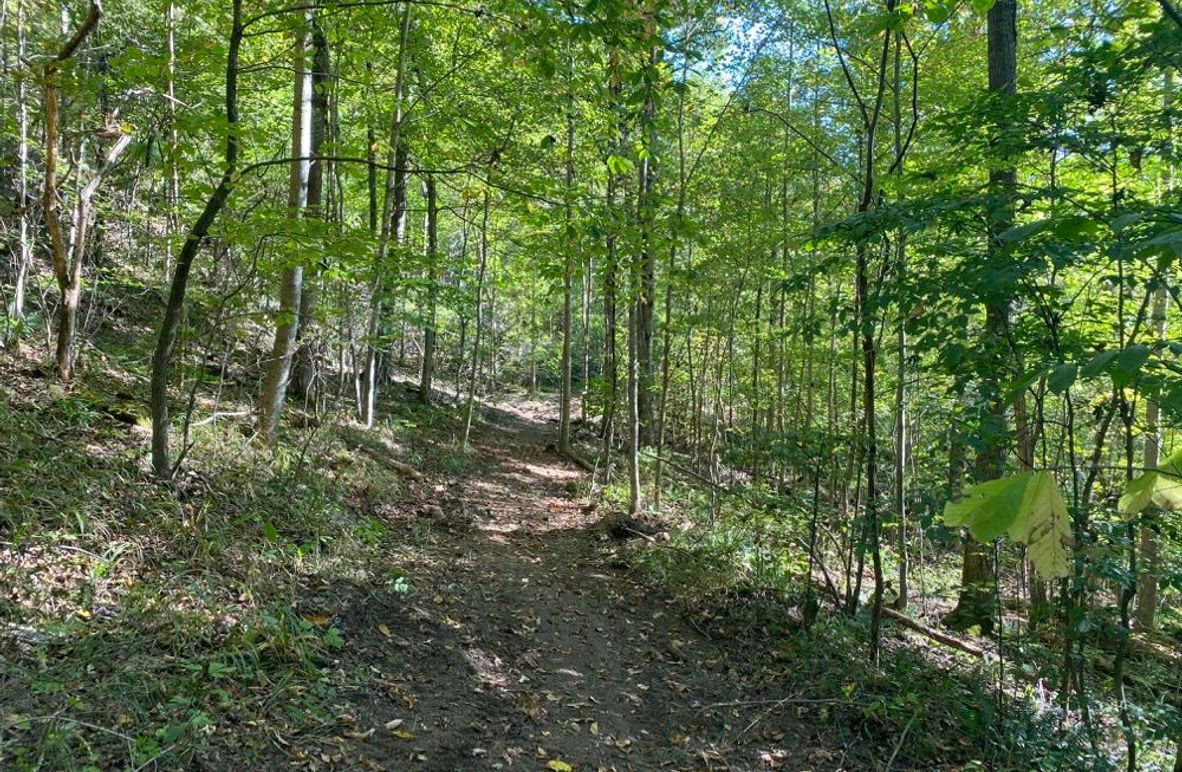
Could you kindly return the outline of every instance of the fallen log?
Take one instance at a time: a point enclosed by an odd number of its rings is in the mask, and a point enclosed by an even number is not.
[[[984,657],[986,653],[984,649],[924,624],[896,610],[883,606],[882,611],[883,615],[910,629],[920,633],[942,644],[977,657]]]
[[[359,449],[371,458],[392,471],[405,475],[417,481],[422,480],[423,476],[421,472],[407,464],[392,458],[375,448],[363,445],[356,445],[354,449]]]
[[[363,437],[360,433],[349,430],[344,430],[339,434],[349,447],[354,450],[359,450],[388,469],[418,481],[423,480],[422,472],[407,464],[394,458],[386,448],[369,438]]]

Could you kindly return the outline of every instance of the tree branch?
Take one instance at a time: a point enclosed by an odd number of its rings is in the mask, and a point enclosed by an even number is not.
[[[101,0],[91,0],[87,17],[72,37],[53,60],[54,65],[62,63],[71,58],[79,47],[96,27],[103,13],[101,4]]]

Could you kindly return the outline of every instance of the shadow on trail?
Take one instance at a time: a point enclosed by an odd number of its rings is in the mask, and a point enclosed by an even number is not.
[[[428,518],[420,510],[395,514],[416,546],[409,570],[412,591],[357,594],[338,617],[347,644],[342,665],[358,674],[358,688],[342,696],[349,702],[344,741],[324,757],[332,767],[443,770],[513,768],[596,769],[841,769],[843,751],[823,744],[814,727],[798,724],[784,710],[752,722],[751,708],[737,709],[752,700],[738,643],[707,639],[684,621],[680,603],[636,581],[617,565],[616,546],[596,528],[597,516],[573,494],[583,473],[548,449],[555,431],[541,402],[524,407],[485,406],[472,440],[477,461],[458,479],[429,481],[421,492]]]

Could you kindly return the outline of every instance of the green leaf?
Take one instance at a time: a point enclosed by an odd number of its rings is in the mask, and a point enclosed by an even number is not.
[[[1003,243],[1013,243],[1018,242],[1037,234],[1054,226],[1056,221],[1049,219],[1043,219],[1022,225],[1013,227],[999,234],[998,239]]]
[[[1036,383],[1046,372],[1045,367],[1038,367],[1006,385],[1005,392],[1008,401],[1012,401]]]
[[[1121,352],[1115,350],[1101,352],[1082,368],[1079,374],[1085,377],[1092,377],[1103,371],[1116,357]]]
[[[1009,529],[1018,515],[1030,481],[1031,472],[980,483],[969,487],[959,501],[949,502],[944,509],[944,522],[951,526],[966,526],[974,538],[982,542],[991,542]]]
[[[1072,386],[1076,380],[1078,369],[1077,364],[1071,363],[1057,366],[1051,372],[1048,378],[1047,385],[1050,391],[1054,394],[1060,394],[1064,392]]]
[[[1037,572],[1046,579],[1064,577],[1069,574],[1068,553],[1071,537],[1066,504],[1053,475],[1046,471],[1023,473],[977,484],[969,488],[961,500],[947,503],[944,512],[945,523],[951,526],[966,525],[974,538],[982,542],[991,542],[1004,533],[1014,540],[1028,545],[1030,558]]]
[[[1076,241],[1096,235],[1100,230],[1100,225],[1091,219],[1080,216],[1070,216],[1057,221],[1054,228],[1054,234],[1056,238],[1071,241]]]
[[[633,162],[626,157],[613,154],[608,157],[607,164],[610,172],[615,175],[621,175],[631,171],[634,167]]]
[[[1119,232],[1132,225],[1137,223],[1142,219],[1142,215],[1137,213],[1132,213],[1119,216],[1113,220],[1112,227],[1114,231]]]
[[[1151,503],[1158,476],[1157,471],[1148,471],[1127,482],[1125,494],[1121,496],[1118,505],[1120,512],[1127,516],[1134,515],[1142,511]]]
[[[1158,465],[1157,469],[1147,471],[1127,483],[1126,492],[1118,502],[1119,511],[1126,516],[1133,516],[1144,510],[1151,503],[1172,511],[1182,510],[1182,448],[1179,448]]]
[[[1140,369],[1147,362],[1152,350],[1144,344],[1134,344],[1120,351],[1116,363],[1118,372],[1114,374],[1114,382],[1118,386],[1125,386],[1133,380]]]
[[[931,24],[943,24],[950,17],[952,10],[952,5],[946,2],[939,0],[925,0],[924,7],[924,12],[927,19]]]
[[[1072,542],[1066,504],[1052,474],[1046,471],[1034,473],[1024,504],[1024,511],[1009,531],[1010,538],[1028,545],[1028,556],[1037,572],[1046,579],[1063,578],[1069,576],[1068,547]]]

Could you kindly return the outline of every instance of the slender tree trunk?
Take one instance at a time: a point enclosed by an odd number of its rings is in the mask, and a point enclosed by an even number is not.
[[[572,311],[576,237],[572,217],[572,203],[574,179],[574,156],[575,138],[573,89],[568,75],[567,89],[566,132],[566,155],[564,167],[565,200],[564,209],[564,232],[562,238],[564,262],[563,275],[562,336],[560,367],[560,412],[558,446],[559,453],[571,455],[570,434],[572,387]],[[573,70],[573,62],[569,62],[570,66]]]
[[[438,240],[438,215],[435,177],[428,173],[424,181],[424,190],[426,202],[426,243],[425,248],[427,260],[427,323],[424,333],[424,340],[420,386],[420,399],[425,403],[430,403],[433,386],[435,363],[437,328],[437,295],[438,271],[437,262]]]
[[[56,348],[56,363],[60,379],[67,383],[73,378],[75,362],[75,340],[78,307],[81,295],[82,265],[87,246],[91,199],[104,173],[128,144],[130,139],[122,136],[108,157],[108,162],[77,195],[72,217],[71,238],[68,244],[63,235],[57,208],[59,194],[57,170],[60,138],[59,114],[61,69],[96,27],[102,16],[101,2],[92,0],[86,19],[57,55],[46,66],[44,72],[45,167],[42,205],[46,228],[49,234],[53,269],[60,293],[59,315]],[[79,158],[85,153],[80,149]]]
[[[176,5],[174,0],[169,0],[166,11],[167,44],[167,105],[169,126],[168,211],[168,234],[165,240],[165,255],[164,276],[168,277],[172,274],[173,251],[171,235],[176,231],[179,223],[180,190],[179,169],[179,135],[177,125],[176,72]]]
[[[627,443],[629,479],[629,513],[634,516],[640,513],[643,506],[640,473],[639,453],[642,441],[640,428],[639,363],[640,313],[638,308],[637,291],[637,271],[634,267],[630,272],[629,326],[627,374],[628,444]]]
[[[865,497],[865,533],[869,542],[874,578],[870,631],[870,661],[875,664],[879,662],[881,622],[884,591],[884,580],[881,557],[881,520],[878,503],[877,474],[878,443],[876,413],[877,353],[875,309],[870,298],[869,244],[863,240],[857,244],[855,274],[857,319],[860,327],[863,380],[862,399],[864,430],[866,490]],[[862,158],[862,188],[857,211],[863,214],[871,209],[878,194],[876,183],[876,134],[882,112],[886,90],[889,55],[892,36],[884,31],[882,46],[878,64],[876,97],[872,105],[860,103],[864,134]],[[840,62],[851,91],[855,93],[852,77],[842,57]],[[830,29],[835,49],[840,51],[835,28],[830,15]],[[855,579],[860,586],[862,558],[860,554]],[[895,0],[887,0],[886,9],[888,13],[895,10]],[[856,607],[858,590],[854,589],[851,599],[851,607]]]
[[[18,204],[18,247],[15,252],[14,287],[11,311],[11,317],[18,323],[23,320],[28,274],[32,259],[29,207],[30,203],[28,178],[29,160],[29,125],[26,78],[15,78],[18,120],[18,192],[20,198]],[[16,12],[17,38],[17,55],[19,62],[26,58],[26,36],[24,12],[24,0],[18,0]]]
[[[1159,534],[1151,524],[1141,528],[1139,547],[1142,569],[1137,579],[1137,596],[1135,618],[1137,627],[1148,631],[1154,627],[1158,596],[1157,588],[1159,575],[1160,551]],[[1157,400],[1151,397],[1146,400],[1145,431],[1143,463],[1144,469],[1155,469],[1159,463],[1161,450],[1160,407]],[[1163,110],[1167,117],[1168,132],[1166,162],[1163,174],[1163,188],[1171,194],[1174,188],[1172,161],[1173,154],[1172,119],[1174,77],[1172,69],[1167,69],[1164,75],[1163,90]],[[1156,341],[1166,341],[1166,312],[1168,300],[1168,283],[1164,277],[1159,277],[1152,302],[1151,321]],[[1179,749],[1179,762],[1182,763],[1182,740]]]
[[[604,462],[610,466],[610,452],[614,444],[613,440],[616,410],[618,405],[617,292],[618,259],[617,238],[614,227],[610,225],[605,244],[606,255],[603,273],[604,361],[603,368],[606,391],[604,398],[602,434],[604,442]],[[613,211],[616,204],[615,196],[616,182],[609,168],[605,197],[608,211]]]
[[[371,117],[367,125],[367,185],[368,223],[371,234],[377,234],[378,230],[377,164],[376,158],[377,150],[376,132]],[[367,72],[372,79],[373,62],[366,62]]]
[[[662,490],[670,388],[672,333],[673,279],[676,266],[680,233],[685,215],[687,174],[684,130],[685,96],[683,91],[678,97],[677,124],[678,193],[672,233],[670,237],[662,330],[661,380],[656,445],[657,458],[655,465],[653,485],[653,508],[660,512]],[[687,57],[683,61],[681,76],[685,82],[689,64]],[[688,17],[685,26],[690,26]]]
[[[401,222],[403,213],[396,212],[399,186],[404,184],[399,160],[405,158],[402,137],[404,118],[403,96],[405,77],[405,68],[412,4],[406,3],[402,9],[399,49],[397,58],[394,95],[395,105],[392,115],[387,152],[387,172],[379,241],[367,328],[367,352],[363,383],[362,420],[366,428],[373,428],[376,418],[376,398],[381,342],[379,338],[383,308],[382,295],[387,274],[391,242],[395,237],[395,227]]]
[[[989,403],[988,426],[981,439],[983,446],[976,463],[976,478],[980,481],[1001,477],[1005,470],[1006,405],[1001,393],[1001,383],[1004,376],[1004,345],[1011,304],[1007,295],[987,303],[983,348],[993,365],[985,369],[993,376],[982,384],[982,391]],[[993,615],[992,568],[992,548],[966,537],[958,605],[946,619],[952,626],[963,629],[976,625],[985,633],[991,632]],[[1016,0],[998,0],[987,12],[989,91],[1012,95],[1016,90]],[[1008,200],[991,204],[993,211],[989,225],[986,262],[996,268],[1007,258],[999,236],[1012,226],[1013,216]],[[992,197],[1008,198],[1016,185],[1016,170],[1012,166],[991,170],[989,185]]]
[[[653,444],[655,428],[653,402],[654,362],[655,249],[653,243],[653,223],[656,212],[655,190],[656,170],[656,99],[654,82],[658,76],[661,49],[655,45],[647,56],[644,99],[640,121],[640,136],[647,151],[638,166],[638,184],[637,213],[640,237],[639,274],[635,297],[636,311],[637,409],[639,420],[640,445],[645,446]],[[645,8],[645,33],[650,39],[656,36],[655,12],[650,8]]]
[[[259,439],[267,447],[275,442],[287,390],[287,386],[298,330],[303,283],[303,264],[298,262],[283,268],[282,273],[276,329],[260,402]],[[309,201],[310,156],[314,154],[312,106],[312,75],[306,60],[309,37],[308,29],[302,28],[297,31],[293,54],[294,74],[291,150],[292,159],[289,176],[287,217],[293,224],[301,218]]]
[[[619,271],[618,233],[614,223],[609,223],[605,237],[604,296],[603,308],[604,328],[603,368],[606,391],[604,399],[602,432],[604,464],[609,478],[611,471],[611,452],[614,445],[615,419],[619,402],[618,387],[619,380],[618,363],[618,278]],[[609,60],[609,104],[617,117],[616,132],[608,152],[617,150],[624,145],[625,128],[623,118],[619,115],[622,87],[615,53]],[[610,158],[606,166],[605,205],[608,212],[616,212],[618,183]]]
[[[593,298],[594,250],[587,249],[584,256],[581,292],[581,333],[582,359],[580,393],[580,417],[585,423],[591,414],[590,402],[592,348],[592,339],[591,318]]]
[[[490,195],[486,187],[483,196],[480,235],[478,246],[478,261],[474,321],[473,348],[471,362],[471,369],[468,384],[467,404],[463,442],[466,448],[469,444],[470,436],[475,408],[475,400],[476,384],[480,377],[482,336],[484,329],[484,319],[483,296],[488,257],[488,226],[490,206]]]
[[[907,337],[906,332],[907,310],[901,303],[897,310],[896,355],[894,494],[896,516],[898,520],[898,584],[895,605],[897,609],[906,609],[909,597],[909,565],[906,498],[906,475],[908,446],[906,389],[907,367]],[[901,176],[904,168],[901,111],[901,73],[902,35],[897,31],[894,36],[894,64],[893,95],[895,166],[896,173]],[[896,280],[901,287],[905,286],[907,267],[905,233],[900,229],[896,236],[895,252]]]
[[[319,23],[313,20],[311,33],[313,53],[311,118],[312,126],[310,153],[312,157],[305,217],[336,222],[339,229],[342,219],[339,215],[339,164],[321,158],[326,143],[333,147],[329,154],[334,153],[339,132],[335,102],[330,100],[331,85],[334,81],[327,38]],[[314,334],[315,308],[320,290],[320,275],[327,262],[322,258],[315,261],[306,273],[300,298],[294,355],[292,360],[293,374],[288,390],[304,398],[305,404],[316,404],[317,359]],[[326,178],[332,179],[337,184],[326,184]]]
[[[228,129],[225,150],[225,167],[222,177],[188,234],[177,259],[164,316],[153,357],[150,398],[152,425],[152,465],[156,476],[167,479],[173,472],[169,455],[169,420],[168,387],[172,353],[181,322],[187,285],[193,262],[211,226],[226,203],[236,184],[240,140],[237,129],[239,116],[237,90],[239,52],[243,35],[242,16],[242,0],[232,0],[232,27],[228,42],[225,84],[225,110]]]
[[[462,309],[458,312],[460,329],[457,349],[458,353],[454,377],[454,391],[453,404],[459,404],[463,394],[463,378],[465,354],[467,346],[467,332],[469,320],[466,311]],[[460,248],[459,263],[462,271],[467,269],[467,262],[469,239],[469,222],[468,217],[469,203],[465,200],[460,217]],[[457,285],[461,285],[462,279],[457,279]]]

